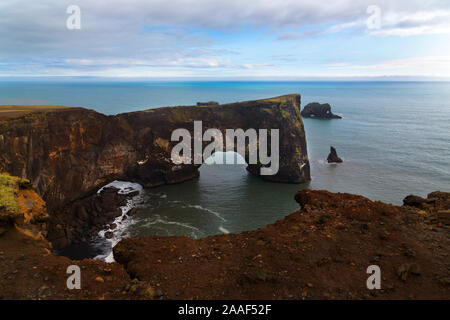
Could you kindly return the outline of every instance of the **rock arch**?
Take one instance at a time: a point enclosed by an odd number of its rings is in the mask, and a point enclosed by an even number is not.
[[[194,120],[202,120],[203,129],[216,128],[223,132],[227,129],[266,129],[279,128],[280,163],[277,174],[269,176],[261,176],[264,180],[288,183],[302,183],[310,180],[310,172],[304,128],[300,113],[300,95],[292,94],[273,98],[219,105],[210,105],[167,107],[108,116],[82,108],[71,108],[31,113],[0,121],[0,171],[6,171],[10,174],[28,178],[46,201],[50,210],[59,207],[94,191],[100,186],[116,179],[124,179],[138,182],[148,187],[181,182],[198,176],[198,165],[192,164],[174,165],[170,159],[171,149],[177,142],[171,142],[171,132],[178,128],[187,128],[192,134]],[[248,171],[258,176],[260,165],[248,165]]]

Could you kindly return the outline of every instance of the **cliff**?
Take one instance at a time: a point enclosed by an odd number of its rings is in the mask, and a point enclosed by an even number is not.
[[[52,212],[77,199],[91,193],[101,186],[115,179],[123,179],[138,182],[148,187],[181,182],[198,176],[198,165],[190,164],[174,165],[170,158],[171,148],[179,142],[170,142],[171,132],[178,128],[187,128],[193,137],[193,120],[203,120],[203,129],[216,128],[221,130],[242,128],[267,129],[276,128],[280,130],[280,162],[278,174],[270,176],[262,176],[263,179],[280,182],[301,183],[310,180],[309,163],[307,155],[305,133],[300,113],[300,95],[288,95],[270,99],[219,105],[168,107],[108,116],[84,108],[42,107],[16,107],[11,114],[11,109],[1,110],[0,125],[0,171],[28,179],[47,203],[48,209]],[[259,176],[260,163],[247,166],[250,172]]]

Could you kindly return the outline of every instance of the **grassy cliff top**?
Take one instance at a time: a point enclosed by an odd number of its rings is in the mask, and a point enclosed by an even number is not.
[[[14,214],[19,212],[19,206],[16,199],[18,191],[19,191],[20,185],[25,183],[29,183],[28,179],[23,179],[18,177],[12,176],[6,173],[0,173],[0,208],[6,209],[6,212]]]
[[[35,106],[8,105],[0,105],[0,120],[4,120],[21,116],[29,113],[38,112],[56,111],[65,109],[69,109],[69,107],[63,106],[51,106],[47,105],[47,106],[43,105]]]

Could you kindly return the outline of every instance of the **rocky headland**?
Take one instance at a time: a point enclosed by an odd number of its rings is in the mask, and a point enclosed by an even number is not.
[[[118,179],[137,182],[146,187],[177,183],[197,177],[200,164],[174,164],[171,160],[171,150],[178,142],[171,142],[172,131],[179,128],[187,129],[193,138],[194,121],[201,120],[204,130],[215,128],[224,131],[229,128],[246,130],[250,128],[259,129],[268,129],[275,128],[280,130],[280,162],[278,174],[261,176],[265,180],[280,182],[299,183],[310,181],[310,175],[304,127],[300,113],[300,95],[294,94],[268,99],[220,105],[189,106],[160,108],[111,116],[107,116],[94,111],[81,108],[37,109],[33,112],[30,108],[10,114],[12,108],[4,110],[0,106],[0,171],[28,179],[47,203],[49,210],[54,211],[69,203],[94,192],[107,183]],[[247,171],[259,176],[260,164],[250,164]],[[244,158],[249,159],[247,149]],[[17,106],[16,110],[23,110]],[[203,142],[204,146],[210,142]]]
[[[269,181],[299,183],[310,181],[310,175],[304,127],[300,113],[300,95],[294,94],[274,98],[221,105],[209,104],[196,106],[168,107],[109,116],[94,111],[81,108],[53,107],[22,107],[0,106],[0,172],[7,172],[12,175],[28,179],[37,192],[46,202],[50,217],[48,237],[56,249],[85,241],[102,227],[120,214],[118,207],[124,199],[111,193],[98,195],[97,190],[111,181],[120,180],[137,182],[146,188],[181,182],[198,177],[198,164],[174,164],[171,159],[171,149],[179,141],[171,141],[171,131],[183,127],[190,132],[193,141],[194,121],[202,120],[203,131],[214,127],[225,133],[226,129],[279,129],[279,148],[280,160],[277,175],[260,176],[261,163],[247,165],[247,171]],[[248,161],[248,147],[243,155]],[[210,142],[203,142],[204,147]]]

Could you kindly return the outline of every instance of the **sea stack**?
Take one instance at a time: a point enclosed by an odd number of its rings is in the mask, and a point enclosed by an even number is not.
[[[330,146],[330,152],[327,159],[328,163],[342,163],[343,161],[337,154],[336,149],[332,146]]]
[[[308,118],[329,119],[341,119],[342,117],[338,115],[333,114],[331,111],[331,107],[328,103],[322,104],[315,102],[306,105],[301,112],[301,116]]]

